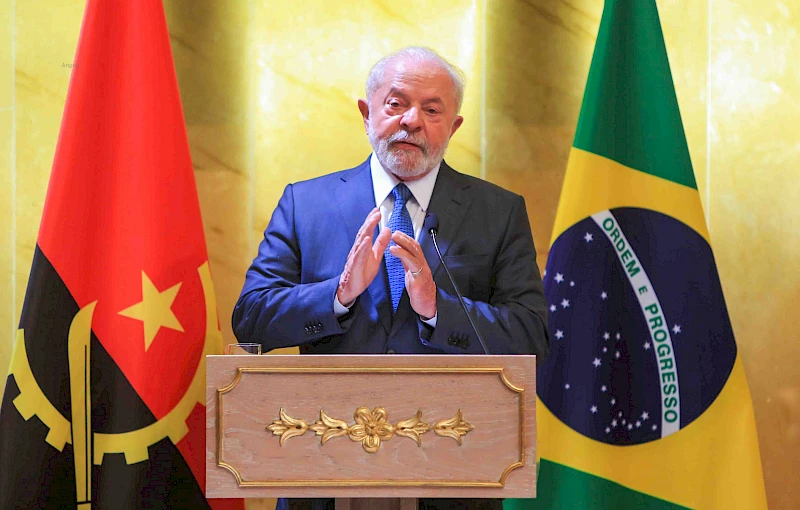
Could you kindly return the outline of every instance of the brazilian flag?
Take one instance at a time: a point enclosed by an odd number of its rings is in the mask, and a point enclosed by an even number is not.
[[[729,320],[687,146],[654,0],[606,0],[581,112],[554,227],[553,242],[544,278],[553,354],[538,371],[538,453],[540,457],[537,500],[506,500],[505,509],[649,509],[767,509],[751,398]]]

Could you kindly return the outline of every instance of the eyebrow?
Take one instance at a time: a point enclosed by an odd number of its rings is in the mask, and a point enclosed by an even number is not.
[[[409,96],[399,89],[394,87],[391,87],[386,97],[397,96],[404,100],[408,100]],[[424,104],[430,104],[435,103],[440,105],[444,105],[444,101],[440,97],[436,96],[436,97],[426,99],[421,102]]]

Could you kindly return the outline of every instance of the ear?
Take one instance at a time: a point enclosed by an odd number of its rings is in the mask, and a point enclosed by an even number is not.
[[[369,116],[370,112],[369,111],[369,105],[365,99],[358,99],[358,107],[363,119],[365,130],[368,130]]]
[[[462,116],[458,115],[455,119],[451,131],[450,136],[451,138],[454,134],[462,124],[464,119]]]

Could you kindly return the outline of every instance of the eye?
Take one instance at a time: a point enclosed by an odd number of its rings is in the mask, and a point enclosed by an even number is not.
[[[433,108],[430,108],[427,110],[429,114],[437,114],[438,112],[437,110]]]
[[[396,100],[392,100],[388,103],[391,107],[396,108],[400,106],[400,103]]]

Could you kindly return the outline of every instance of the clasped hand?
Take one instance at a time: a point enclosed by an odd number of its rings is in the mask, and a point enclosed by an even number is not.
[[[436,287],[429,267],[418,242],[409,236],[399,231],[392,233],[388,227],[383,227],[373,244],[371,236],[381,219],[380,211],[377,207],[372,210],[359,230],[349,253],[337,290],[337,297],[340,303],[349,307],[361,293],[365,291],[375,278],[383,260],[384,253],[391,240],[396,244],[390,247],[390,253],[400,259],[405,271],[405,285],[410,299],[410,303],[415,312],[426,319],[436,316]]]

